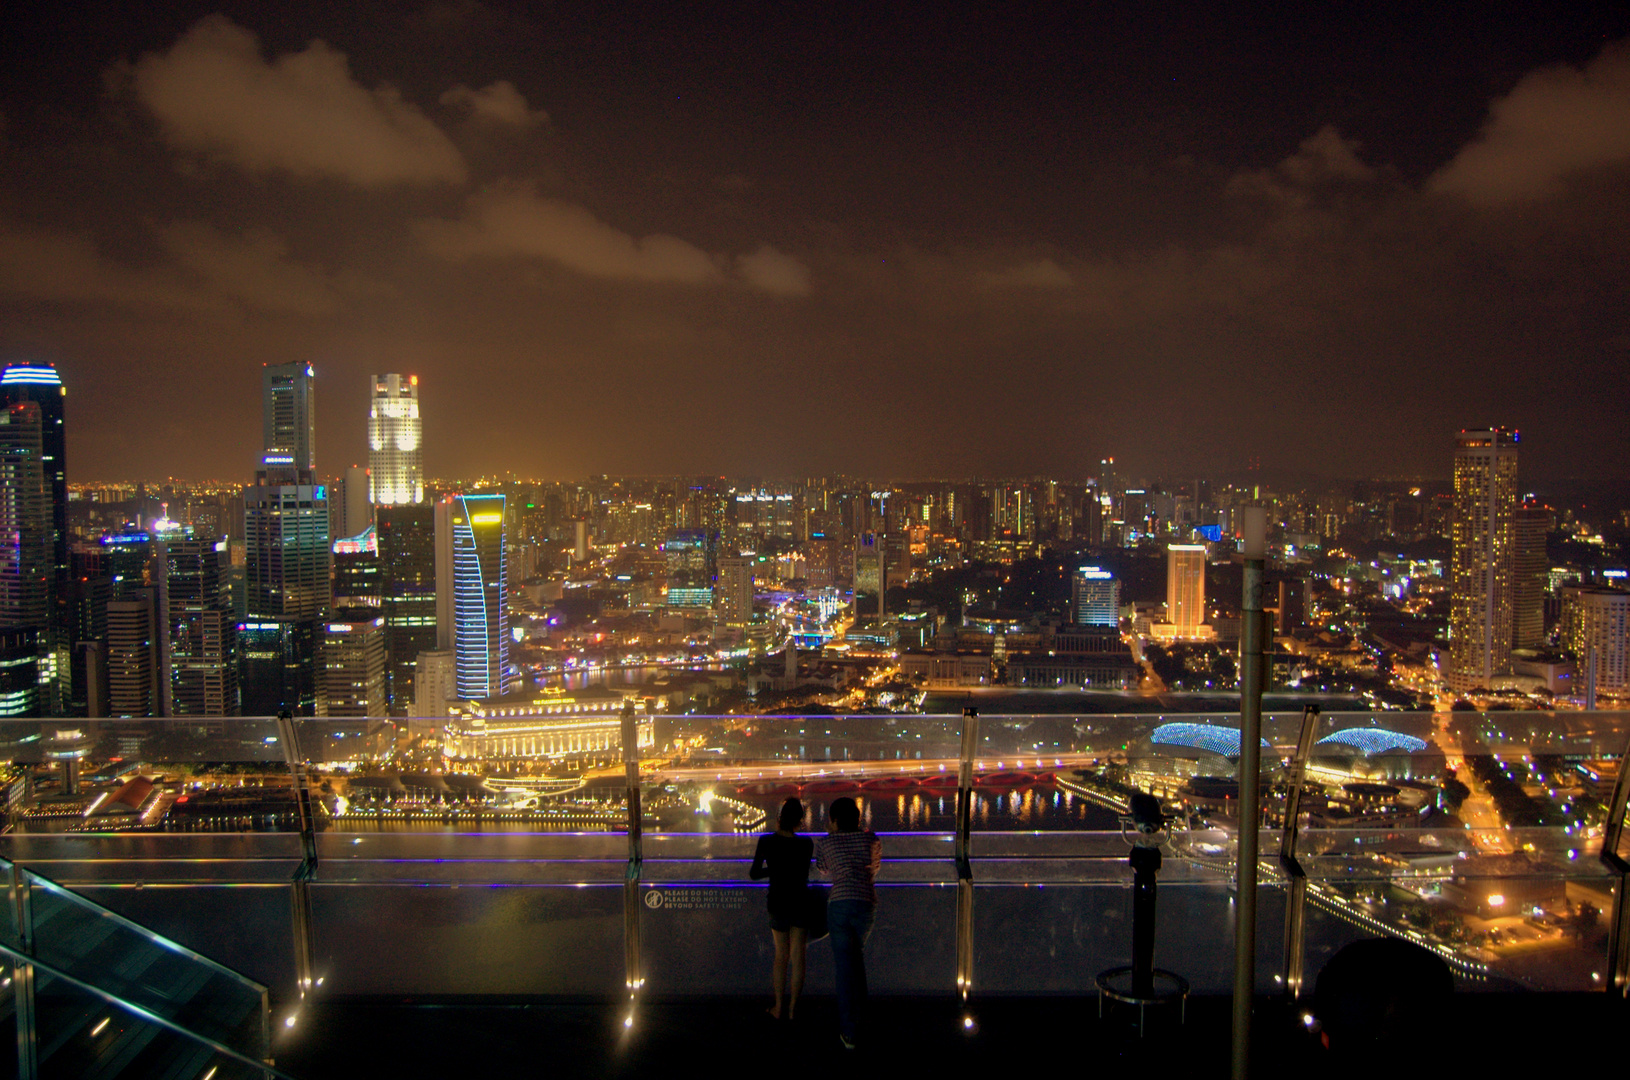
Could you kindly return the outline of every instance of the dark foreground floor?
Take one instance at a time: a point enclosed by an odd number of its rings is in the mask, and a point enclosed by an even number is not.
[[[1226,997],[1191,1000],[1185,1024],[1151,1014],[1143,1039],[1137,1036],[1134,1013],[1116,1013],[1099,1020],[1096,1000],[1007,998],[976,1002],[977,1031],[965,1034],[961,1012],[951,1000],[875,998],[869,1035],[855,1053],[837,1042],[833,1001],[811,998],[796,1022],[776,1023],[763,1013],[766,1001],[689,999],[642,1003],[633,1029],[623,1029],[624,1012],[604,1002],[561,1001],[493,1002],[320,1002],[310,1006],[295,1028],[278,1038],[277,1066],[299,1078],[549,1076],[809,1076],[876,1075],[880,1072],[1063,1067],[1066,1075],[1208,1077],[1229,1075],[1230,1005]],[[1546,1076],[1579,1076],[1600,1067],[1621,1075],[1630,1059],[1630,1012],[1604,995],[1466,994],[1424,1025],[1426,1045],[1358,1048],[1338,1059],[1302,1027],[1302,1013],[1272,1002],[1259,1005],[1253,1076],[1407,1076],[1443,1080],[1456,1077],[1511,1076],[1521,1068]]]

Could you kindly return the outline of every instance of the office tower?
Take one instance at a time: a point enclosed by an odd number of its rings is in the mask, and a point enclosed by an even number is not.
[[[1173,627],[1173,636],[1180,639],[1202,636],[1200,629],[1206,618],[1205,590],[1206,550],[1205,545],[1187,544],[1168,544],[1167,612],[1165,621]]]
[[[718,578],[716,596],[716,604],[719,620],[729,626],[744,626],[752,620],[754,597],[754,566],[755,560],[753,556],[726,556],[718,559]]]
[[[437,612],[439,647],[455,653],[458,699],[468,701],[500,696],[510,683],[505,536],[506,496],[499,494],[449,496],[436,504]]]
[[[717,535],[705,529],[678,529],[670,532],[664,544],[664,551],[667,567],[667,607],[692,609],[711,608],[713,602],[717,552]]]
[[[1495,676],[1509,673],[1514,623],[1515,560],[1514,516],[1517,507],[1518,433],[1504,429],[1464,430],[1457,435],[1454,462],[1454,510],[1452,530],[1452,568],[1450,584],[1449,662],[1445,677],[1450,690],[1463,693],[1474,688],[1490,689]]]
[[[376,540],[379,560],[381,611],[385,621],[387,676],[386,693],[392,715],[407,715],[418,698],[416,691],[417,665],[419,654],[436,649],[438,643],[435,508],[430,503],[377,506]]]
[[[106,675],[107,605],[112,598],[112,581],[103,547],[93,547],[76,547],[70,551],[70,576],[69,587],[71,691],[68,714],[77,717],[106,717]]]
[[[1546,642],[1544,609],[1549,572],[1546,541],[1551,525],[1551,511],[1547,506],[1527,505],[1515,509],[1513,520],[1514,535],[1513,630],[1512,648],[1533,649],[1542,647]]]
[[[225,536],[180,538],[165,541],[168,647],[171,695],[169,716],[238,716],[240,706],[237,637],[237,622],[231,607],[228,542]]]
[[[1588,679],[1592,653],[1595,654],[1596,690],[1610,692],[1630,689],[1630,592],[1612,588],[1563,587],[1560,624],[1562,645],[1575,657],[1576,670],[1575,687],[1583,693]]]
[[[158,590],[148,585],[129,589],[124,598],[110,601],[107,608],[107,669],[108,715],[114,717],[153,717],[163,715],[162,672],[160,642],[162,625]]]
[[[303,716],[315,715],[317,695],[317,656],[320,643],[320,622],[316,620],[248,617],[238,625],[239,677],[242,716],[271,717],[284,710]]]
[[[372,378],[374,388],[369,420],[369,473],[371,485],[370,501],[376,505],[416,504],[424,501],[422,457],[422,426],[419,409],[417,377],[383,373]]]
[[[31,627],[0,627],[0,717],[35,717],[41,715],[40,702],[39,655],[38,631]]]
[[[346,468],[330,487],[329,497],[330,513],[330,535],[334,537],[348,537],[361,533],[374,523],[373,508],[370,502],[371,480],[366,469],[353,465]]]
[[[0,625],[37,627],[42,642],[46,637],[51,598],[52,567],[50,509],[42,459],[41,412],[34,403],[21,403],[0,408]]]
[[[1119,626],[1119,583],[1111,572],[1096,566],[1085,566],[1077,569],[1072,578],[1072,613],[1076,625],[1115,628]]]
[[[267,365],[263,371],[263,448],[262,465],[269,468],[284,468],[308,472],[314,468],[314,450],[315,428],[313,391],[314,369],[308,364],[291,363],[279,365]]]
[[[48,666],[43,673],[53,683],[41,705],[60,715],[73,694],[69,664],[72,616],[69,610],[69,548],[68,499],[66,470],[65,388],[53,366],[14,364],[0,370],[0,404],[8,406],[31,402],[39,407],[41,463],[50,518],[50,549],[51,567],[47,598],[48,632],[41,654]]]
[[[383,605],[383,584],[377,529],[370,525],[357,535],[335,540],[333,544],[333,610],[339,618],[346,619],[379,616]]]
[[[321,688],[317,704],[317,715],[327,717],[379,717],[385,715],[388,708],[385,689],[386,675],[385,622],[382,616],[325,622],[321,649],[322,665]],[[362,614],[365,609],[352,608],[352,614]]]
[[[441,721],[447,718],[449,704],[457,701],[457,678],[456,655],[450,650],[425,650],[416,656],[414,695],[410,708],[411,716]]]
[[[330,605],[330,564],[328,487],[316,482],[313,466],[313,368],[303,364],[268,365],[263,375],[264,449],[255,484],[245,490],[245,620],[240,628],[242,665],[240,687],[246,715],[272,715],[284,708],[301,716],[314,714],[316,700],[318,629]]]

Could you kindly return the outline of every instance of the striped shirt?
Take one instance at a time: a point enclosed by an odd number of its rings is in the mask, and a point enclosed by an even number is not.
[[[876,834],[869,831],[835,832],[815,839],[816,870],[832,880],[829,902],[854,901],[876,905],[874,881],[881,865],[881,843]]]

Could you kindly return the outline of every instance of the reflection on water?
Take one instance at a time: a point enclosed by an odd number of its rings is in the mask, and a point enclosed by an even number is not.
[[[1111,810],[1066,791],[1040,786],[1001,792],[975,791],[973,799],[973,829],[986,831],[1073,830],[1113,830],[1118,828],[1118,816]],[[915,831],[952,831],[955,827],[955,792],[924,791],[879,797],[862,793],[851,796],[858,802],[866,828],[882,832]],[[807,831],[824,831],[828,825],[827,808],[833,797],[805,798]],[[781,802],[781,797],[740,795],[742,800],[764,808],[773,821]]]
[[[587,669],[576,669],[542,676],[541,683],[546,686],[579,689],[591,686],[614,686],[641,685],[671,673],[722,670],[722,666],[717,664],[702,664],[691,667],[637,666]]]

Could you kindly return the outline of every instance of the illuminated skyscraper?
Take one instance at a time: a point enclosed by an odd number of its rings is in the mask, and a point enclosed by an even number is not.
[[[374,389],[369,420],[371,502],[377,505],[417,504],[424,501],[422,458],[422,433],[416,376],[385,374],[373,376]]]
[[[499,494],[449,496],[436,504],[437,616],[441,647],[455,653],[458,698],[465,701],[501,696],[511,683],[509,655],[510,639],[507,612],[505,495]]]
[[[1110,572],[1095,565],[1077,568],[1072,579],[1072,609],[1076,625],[1114,628],[1119,626],[1119,583]]]
[[[719,617],[726,625],[743,626],[752,620],[754,599],[754,556],[724,556],[717,560],[718,574],[718,584],[715,598]]]
[[[416,689],[419,655],[438,648],[438,623],[435,510],[429,503],[376,507],[382,613],[386,621],[387,695],[392,715],[407,715],[420,696]]]
[[[171,713],[177,716],[238,716],[240,703],[238,680],[237,623],[232,612],[228,573],[230,563],[226,536],[166,540],[164,546],[167,565],[167,621],[169,633],[168,661],[171,673]]]
[[[667,566],[667,606],[674,608],[711,608],[715,589],[717,536],[707,529],[678,529],[670,532],[664,544],[664,550]]]
[[[1513,596],[1514,611],[1513,648],[1530,649],[1542,647],[1546,642],[1544,605],[1549,569],[1546,542],[1552,519],[1552,511],[1546,506],[1531,505],[1517,508],[1514,515],[1515,554]]]
[[[314,468],[314,435],[315,431],[313,389],[314,370],[309,364],[290,363],[279,365],[267,365],[263,370],[263,466],[310,470]]]
[[[1562,591],[1560,627],[1563,647],[1573,654],[1577,669],[1575,685],[1580,691],[1585,689],[1594,653],[1596,689],[1614,694],[1630,689],[1630,592],[1613,588],[1565,587]]]
[[[37,404],[25,402],[0,408],[0,625],[37,628],[42,643],[46,636],[51,597],[51,515],[42,458],[41,411]]]
[[[73,639],[73,617],[70,604],[70,574],[68,500],[66,477],[65,389],[54,366],[15,364],[0,370],[0,403],[9,406],[31,401],[40,411],[41,464],[50,516],[50,546],[51,568],[47,599],[48,627],[42,634],[42,660],[47,666],[43,674],[54,683],[40,704],[60,714],[72,696],[69,662]]]
[[[1180,637],[1205,622],[1205,572],[1206,562],[1204,545],[1172,544],[1168,546],[1168,597],[1167,620],[1179,628]]]
[[[1518,433],[1504,429],[1464,430],[1457,435],[1454,462],[1454,509],[1450,606],[1450,650],[1445,679],[1450,689],[1460,693],[1478,687],[1490,689],[1495,676],[1509,673],[1514,627],[1516,550],[1514,518],[1517,507]]]
[[[330,528],[327,485],[317,483],[313,467],[313,368],[304,364],[268,365],[263,376],[264,448],[255,483],[244,492],[246,621],[242,624],[242,696],[245,715],[267,715],[284,708],[299,715],[312,715],[316,702],[318,629],[330,606]]]

